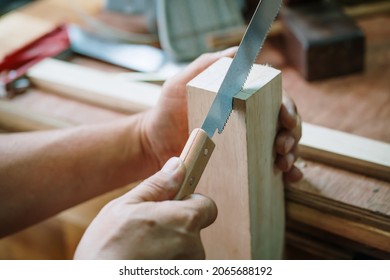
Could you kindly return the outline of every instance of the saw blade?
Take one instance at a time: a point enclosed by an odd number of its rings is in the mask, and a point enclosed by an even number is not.
[[[204,121],[202,128],[211,139],[217,129],[219,134],[222,132],[232,111],[233,102],[233,98],[237,93],[241,91],[244,85],[254,63],[261,49],[270,28],[281,6],[282,0],[261,0],[258,5],[241,42],[238,50],[230,66],[218,92]]]

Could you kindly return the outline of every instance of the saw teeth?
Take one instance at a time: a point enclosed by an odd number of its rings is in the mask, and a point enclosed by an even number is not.
[[[265,40],[259,49],[254,60],[253,61],[248,73],[244,81],[244,82],[241,87],[241,91],[243,90],[245,86],[250,74],[257,59],[258,58],[261,51],[265,42]],[[268,28],[267,35],[270,31],[272,26],[272,23]],[[272,22],[274,22],[277,16],[276,14]],[[279,12],[282,5],[280,3],[278,11],[279,9]],[[230,117],[230,114],[229,115]],[[225,124],[226,126],[226,123]]]
[[[259,3],[254,15],[242,40],[239,48],[231,64],[212,104],[209,113],[213,109],[218,109],[217,112],[221,114],[216,118],[214,114],[208,114],[202,126],[209,135],[211,138],[217,129],[219,134],[223,131],[233,110],[233,97],[240,91],[242,91],[247,82],[249,76],[264,44],[266,36],[268,34],[277,14],[280,9],[282,0],[263,0]],[[265,3],[270,10],[263,10],[258,14],[260,6]],[[221,98],[229,100],[231,102],[227,106],[223,106]],[[262,36],[253,38],[258,28],[259,28]],[[254,40],[253,45],[242,47],[242,44],[248,44]],[[268,26],[253,26],[256,24],[265,24]],[[275,12],[274,16],[268,13],[270,12]],[[277,5],[274,1],[279,1]],[[238,79],[239,83],[234,78]],[[254,47],[258,48],[257,51]],[[242,65],[239,63],[245,63]],[[248,36],[253,36],[249,38]]]
[[[230,110],[230,111],[226,119],[226,120],[223,125],[221,129],[218,129],[218,133],[221,134],[225,128],[230,117],[232,113],[232,110]]]

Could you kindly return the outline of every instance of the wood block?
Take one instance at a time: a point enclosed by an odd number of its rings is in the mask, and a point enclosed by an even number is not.
[[[309,81],[338,76],[362,71],[364,67],[365,39],[364,34],[351,18],[345,15],[339,6],[329,1],[321,1],[289,7],[283,7],[281,11],[281,17],[285,31],[285,35],[286,54],[291,64]]]
[[[216,145],[214,152],[198,185],[197,192],[207,195],[216,201],[219,211],[218,218],[214,224],[202,232],[202,238],[208,259],[278,259],[282,258],[284,243],[284,197],[282,177],[279,171],[273,168],[274,158],[273,143],[276,132],[276,127],[282,92],[280,71],[264,66],[254,65],[244,89],[235,96],[231,115],[222,134],[217,134],[212,138]],[[200,126],[218,90],[230,64],[231,60],[226,58],[220,60],[207,69],[188,84],[188,96],[189,126],[190,130]]]

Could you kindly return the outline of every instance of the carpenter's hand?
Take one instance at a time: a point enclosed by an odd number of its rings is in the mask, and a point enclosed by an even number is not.
[[[162,95],[159,101],[157,108],[147,113],[141,131],[142,142],[146,143],[145,150],[151,151],[155,158],[157,164],[156,168],[160,168],[165,161],[171,157],[180,155],[189,135],[188,128],[186,91],[186,84],[213,63],[223,57],[233,57],[236,52],[237,48],[233,47],[221,52],[209,53],[203,54],[188,66],[184,71],[167,81],[164,85],[162,91]]]
[[[178,156],[181,152],[188,138],[187,102],[186,99],[186,84],[197,75],[219,59],[223,57],[233,57],[237,50],[237,46],[221,52],[208,53],[201,56],[193,62],[181,73],[166,82],[163,87],[163,91],[157,108],[146,113],[141,126],[141,136],[145,151],[150,152],[149,156],[155,164],[154,170],[158,170],[167,159],[173,156]],[[294,166],[297,143],[300,137],[300,120],[295,108],[295,105],[291,99],[284,97],[282,106],[279,117],[280,129],[275,142],[275,146],[279,156],[276,158],[276,166],[284,172],[285,179],[291,182],[299,180],[302,176],[301,172]]]
[[[274,146],[277,153],[275,164],[278,168],[284,172],[284,179],[288,182],[294,182],[299,181],[302,177],[302,173],[294,164],[297,157],[297,150],[298,142],[301,137],[301,119],[297,111],[295,104],[292,99],[291,99],[284,94],[281,108],[279,114],[279,128],[277,136],[276,135]]]
[[[75,253],[75,258],[80,259],[205,259],[204,250],[200,238],[200,230],[214,222],[217,215],[217,210],[213,201],[201,195],[192,195],[181,201],[170,200],[175,196],[185,176],[185,167],[179,158],[171,158],[161,170],[121,197],[112,201],[104,207],[86,231]]]

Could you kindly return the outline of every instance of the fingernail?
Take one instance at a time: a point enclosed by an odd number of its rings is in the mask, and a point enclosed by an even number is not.
[[[287,170],[291,169],[292,165],[293,166],[295,158],[293,154],[287,154],[286,158],[287,160]]]
[[[179,168],[182,162],[179,157],[173,157],[168,160],[163,167],[162,170],[168,172],[173,172]]]
[[[289,138],[288,136],[285,142],[284,149],[285,153],[288,153],[293,147],[295,143],[295,139],[293,137],[289,136]]]
[[[291,118],[292,119],[293,119],[295,123],[294,127],[297,123],[297,114],[296,110],[292,107],[290,106],[286,106],[287,111]]]

